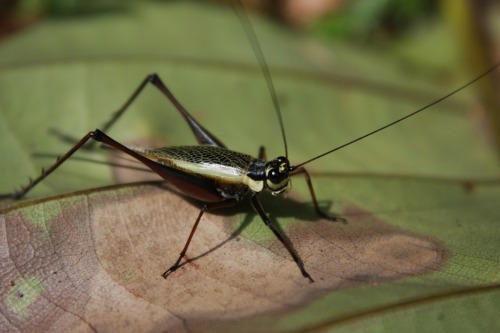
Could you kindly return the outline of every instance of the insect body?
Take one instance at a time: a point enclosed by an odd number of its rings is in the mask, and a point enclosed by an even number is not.
[[[254,209],[287,249],[303,274],[312,282],[313,280],[305,269],[302,262],[291,245],[285,240],[278,230],[274,227],[265,213],[258,199],[258,194],[264,190],[269,190],[274,196],[289,190],[289,177],[301,173],[305,175],[316,211],[319,215],[334,221],[343,220],[320,211],[309,176],[305,169],[291,166],[287,158],[282,156],[268,162],[252,156],[232,151],[217,145],[169,147],[151,150],[133,150],[142,157],[134,156],[154,170],[163,177],[168,180],[161,170],[155,170],[160,165],[167,170],[178,175],[169,181],[177,186],[178,190],[191,197],[207,203],[202,209],[197,219],[186,244],[179,258],[173,266],[162,275],[166,277],[178,268],[180,261],[184,256],[192,236],[204,211],[210,209],[234,205],[241,201],[247,193],[251,193],[251,202]],[[186,179],[190,185],[196,185],[194,188],[185,183]],[[261,149],[261,156],[265,150]]]
[[[166,278],[179,268],[201,219],[205,211],[237,205],[244,197],[249,196],[252,207],[288,251],[304,276],[313,282],[312,278],[306,270],[303,263],[292,245],[270,221],[259,200],[259,194],[264,191],[269,191],[274,195],[284,194],[289,188],[290,176],[302,175],[307,183],[314,209],[319,216],[334,221],[345,221],[344,219],[327,214],[320,209],[309,174],[303,166],[308,163],[376,133],[422,111],[457,92],[495,69],[497,65],[470,82],[438,100],[424,107],[371,132],[299,164],[291,166],[288,159],[285,134],[278,103],[267,65],[250,24],[243,23],[263,71],[275,106],[285,147],[285,155],[266,162],[263,146],[256,157],[229,150],[220,140],[201,125],[181,104],[156,74],[148,75],[125,103],[102,128],[88,133],[76,142],[74,146],[51,166],[18,192],[2,195],[0,197],[21,198],[41,181],[55,170],[90,140],[101,142],[134,158],[155,172],[185,195],[202,202],[202,206],[181,252],[174,264],[161,275]],[[168,147],[157,149],[142,149],[126,147],[104,133],[120,118],[149,82],[153,84],[162,94],[168,98],[190,127],[199,145],[193,146]],[[247,20],[247,15],[243,14],[240,18]]]
[[[177,269],[186,253],[192,238],[205,211],[225,207],[233,206],[239,203],[246,195],[250,195],[250,200],[253,208],[286,248],[305,277],[313,281],[293,247],[270,221],[257,197],[263,190],[269,190],[274,196],[283,193],[289,188],[289,177],[302,173],[306,179],[316,212],[322,217],[335,221],[344,219],[328,215],[320,210],[309,175],[302,166],[291,166],[287,158],[282,156],[267,162],[264,160],[265,150],[261,147],[258,158],[227,149],[225,145],[195,120],[180,103],[155,73],[147,77],[123,106],[103,128],[109,129],[124,112],[149,82],[159,89],[173,104],[188,123],[199,144],[198,146],[167,147],[158,149],[149,149],[129,148],[116,141],[98,129],[88,133],[82,138],[64,155],[59,158],[56,163],[18,192],[2,196],[18,199],[22,197],[41,181],[56,169],[91,139],[105,144],[129,155],[147,166],[184,194],[204,203],[177,261],[161,275],[165,278]]]
[[[210,189],[214,189],[214,200],[208,195],[197,198],[195,193],[190,195],[196,198],[207,202],[214,201],[220,201],[220,199],[235,199],[240,201],[250,188],[258,193],[264,189],[264,181],[261,175],[252,170],[262,170],[265,165],[264,161],[255,158],[249,155],[231,151],[223,147],[206,145],[194,146],[166,147],[165,148],[148,150],[134,150],[139,154],[158,163],[171,167],[175,169],[184,171],[189,174],[198,176],[206,182],[205,188]],[[182,187],[178,190],[182,191]]]

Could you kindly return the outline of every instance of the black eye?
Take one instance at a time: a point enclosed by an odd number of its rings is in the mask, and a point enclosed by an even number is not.
[[[275,169],[271,169],[268,174],[267,178],[273,183],[275,184],[279,184],[282,180],[282,176],[279,172],[279,171]]]

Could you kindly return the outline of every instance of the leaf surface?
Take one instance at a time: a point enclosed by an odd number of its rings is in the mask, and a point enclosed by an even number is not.
[[[263,196],[263,206],[289,238],[316,282],[312,285],[303,278],[286,251],[245,203],[236,208],[205,215],[188,254],[192,260],[165,281],[159,275],[174,262],[197,215],[200,206],[156,185],[125,186],[94,189],[118,180],[131,181],[120,170],[78,161],[68,162],[30,194],[31,198],[51,197],[16,204],[2,211],[0,230],[2,296],[0,326],[3,331],[201,331],[277,332],[316,331],[414,330],[493,331],[499,302],[498,224],[497,204],[500,190],[498,182],[486,180],[498,177],[498,163],[470,116],[475,106],[467,91],[409,121],[308,165],[322,207],[349,219],[347,226],[321,220],[314,216],[303,179],[293,179],[293,191],[287,199]],[[182,103],[207,127],[234,150],[256,155],[259,145],[266,145],[268,157],[284,154],[277,123],[262,76],[238,22],[231,11],[187,3],[140,5],[126,12],[82,18],[72,21],[50,21],[2,43],[0,54],[0,127],[2,151],[0,192],[8,192],[51,162],[33,153],[63,154],[70,147],[49,132],[51,128],[78,138],[104,123],[148,73],[157,72]],[[271,68],[282,107],[292,163],[299,163],[410,112],[460,85],[433,82],[417,76],[413,79],[376,55],[337,45],[332,51],[299,36],[292,36],[257,18],[254,23]],[[192,135],[166,99],[150,86],[109,134],[123,143],[147,145],[195,144]],[[106,153],[96,152],[79,155],[108,160]],[[87,191],[59,195],[72,191],[93,188]]]

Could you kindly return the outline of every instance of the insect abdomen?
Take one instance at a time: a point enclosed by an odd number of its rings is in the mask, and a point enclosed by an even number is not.
[[[240,199],[248,189],[243,180],[247,172],[249,164],[256,159],[251,156],[219,147],[206,145],[198,146],[179,146],[167,147],[156,149],[132,149],[147,158],[164,165],[180,170],[184,172],[201,176],[204,178],[213,180],[215,185],[223,197]]]

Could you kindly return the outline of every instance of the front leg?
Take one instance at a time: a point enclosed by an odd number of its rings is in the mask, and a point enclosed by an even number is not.
[[[301,167],[300,167],[290,172],[290,176],[293,176],[299,174],[305,175],[304,176],[308,186],[313,203],[315,209],[318,215],[331,221],[340,221],[347,224],[347,220],[341,217],[337,217],[324,212],[320,209],[316,198],[311,179],[309,174],[305,168]]]

